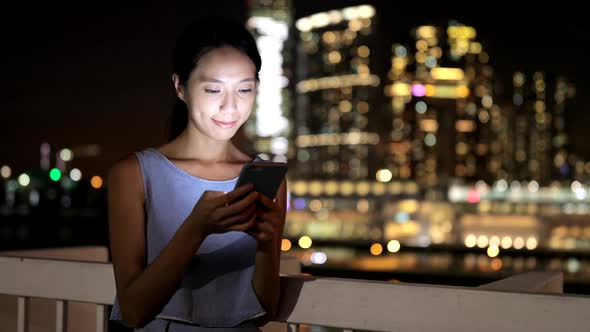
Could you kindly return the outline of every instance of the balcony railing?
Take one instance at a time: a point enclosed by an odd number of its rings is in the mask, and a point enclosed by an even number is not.
[[[562,293],[563,279],[562,273],[546,272],[532,272],[518,275],[476,288],[427,285],[288,275],[282,277],[282,300],[277,322],[292,324],[293,330],[298,330],[301,324],[339,328],[344,330],[395,331],[520,331],[588,331],[590,327],[590,297]],[[97,332],[107,331],[107,312],[115,296],[115,284],[111,263],[2,256],[0,260],[0,293],[17,297],[17,317],[16,332],[29,332],[30,300],[37,298],[54,299],[55,322],[53,331],[68,331],[68,302],[82,302],[95,304],[94,327]],[[283,260],[282,271],[297,269],[292,260]]]

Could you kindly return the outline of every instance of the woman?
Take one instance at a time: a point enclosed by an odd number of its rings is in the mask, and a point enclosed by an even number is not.
[[[120,320],[139,331],[205,331],[210,330],[253,331],[273,317],[277,310],[279,295],[279,269],[280,243],[285,219],[286,185],[284,181],[275,200],[256,193],[250,184],[234,189],[241,167],[253,159],[230,141],[248,118],[254,104],[261,61],[254,39],[242,25],[218,18],[202,21],[189,27],[178,39],[174,54],[172,79],[178,100],[174,111],[171,141],[163,145],[135,153],[116,163],[109,173],[109,229],[117,295],[111,319]]]

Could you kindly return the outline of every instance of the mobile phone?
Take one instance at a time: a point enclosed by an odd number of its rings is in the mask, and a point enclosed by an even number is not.
[[[275,197],[282,182],[286,174],[288,168],[286,163],[272,162],[263,161],[265,162],[251,162],[244,165],[240,173],[236,186],[237,187],[250,183],[254,185],[254,190],[270,198],[274,198]]]

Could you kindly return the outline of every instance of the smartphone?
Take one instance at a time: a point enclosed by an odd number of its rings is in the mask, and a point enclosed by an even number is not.
[[[288,168],[286,163],[272,162],[263,161],[265,162],[251,162],[244,165],[240,173],[236,186],[236,188],[242,185],[250,183],[254,185],[254,190],[270,198],[275,198],[279,188],[286,174]]]

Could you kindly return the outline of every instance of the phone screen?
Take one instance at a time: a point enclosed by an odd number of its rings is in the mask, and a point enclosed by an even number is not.
[[[270,198],[274,198],[275,197],[287,171],[287,163],[267,162],[253,162],[245,165],[242,169],[236,187],[249,183],[253,184],[256,191]]]

